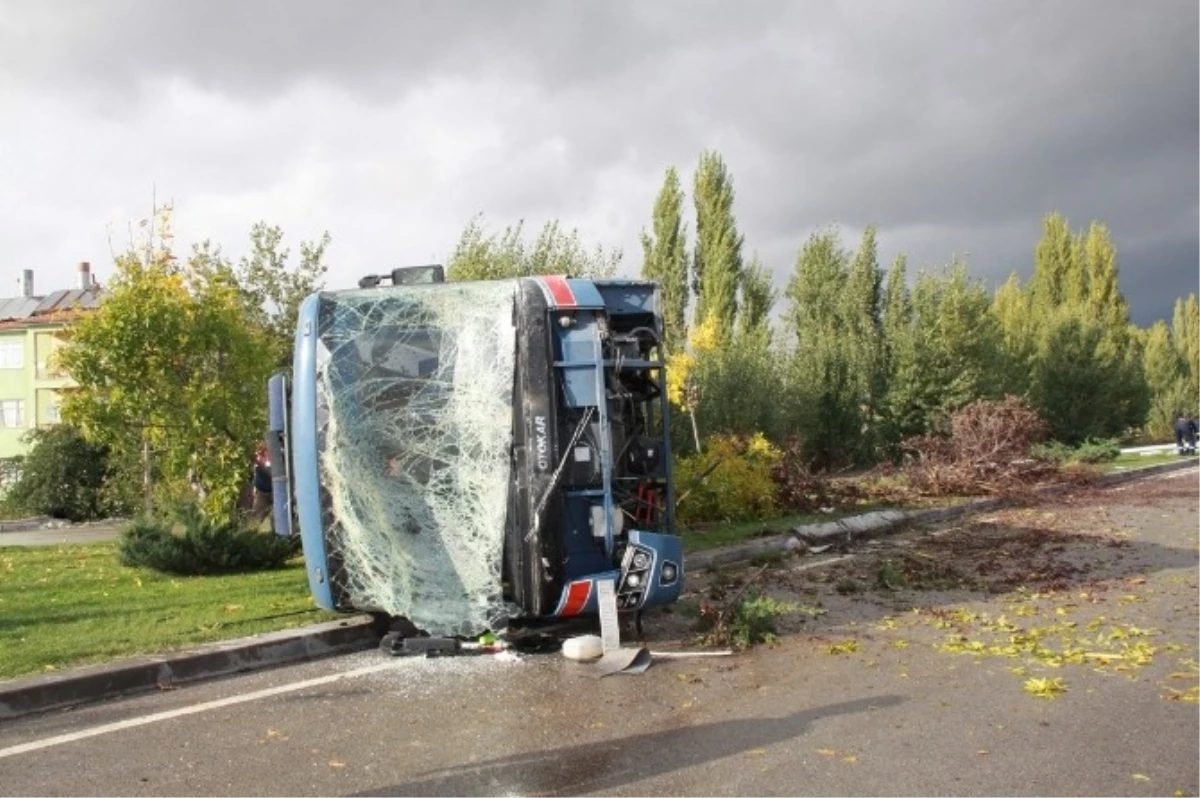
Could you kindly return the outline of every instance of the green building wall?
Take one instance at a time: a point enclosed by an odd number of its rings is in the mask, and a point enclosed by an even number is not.
[[[8,367],[8,363],[0,361],[0,425],[0,458],[9,458],[27,453],[29,446],[24,440],[26,433],[38,426],[48,426],[58,421],[57,411],[61,391],[74,385],[71,380],[52,366],[51,354],[62,343],[56,334],[63,329],[63,324],[47,324],[0,331],[0,346],[12,341],[20,341],[23,354],[20,368]],[[12,408],[11,401],[22,401],[22,425],[18,427],[8,426],[11,422],[5,411]]]

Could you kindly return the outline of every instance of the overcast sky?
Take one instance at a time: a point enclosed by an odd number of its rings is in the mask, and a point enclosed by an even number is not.
[[[523,217],[534,230],[551,217],[578,228],[585,242],[623,248],[623,274],[641,269],[639,239],[667,165],[679,166],[689,190],[696,158],[705,147],[722,152],[735,178],[737,213],[750,251],[758,251],[783,286],[806,237],[820,225],[838,224],[851,244],[866,224],[878,224],[882,258],[906,251],[913,269],[966,254],[973,273],[994,285],[1014,270],[1028,276],[1043,214],[1058,209],[1078,228],[1097,218],[1112,227],[1123,285],[1139,324],[1169,315],[1175,297],[1197,289],[1200,165],[1198,13],[1196,0],[993,1],[702,2],[698,0],[507,2],[112,1],[87,3],[0,1],[0,294],[15,295],[21,268],[34,268],[38,294],[73,284],[75,262],[88,259],[102,279],[111,272],[110,235],[123,248],[129,222],[147,216],[153,194],[175,200],[177,243],[210,238],[235,257],[245,251],[248,229],[259,219],[279,224],[291,244],[332,233],[330,287],[350,286],[364,273],[447,258],[464,226],[477,212],[495,229]]]

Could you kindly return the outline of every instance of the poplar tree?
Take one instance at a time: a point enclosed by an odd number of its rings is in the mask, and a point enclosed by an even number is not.
[[[847,303],[844,296],[849,279],[850,254],[843,248],[836,230],[824,229],[813,233],[800,250],[793,273],[785,292],[789,305],[784,315],[786,325],[793,337],[795,346],[786,375],[789,426],[801,436],[806,455],[816,467],[825,467],[845,463],[858,454],[861,437],[862,417],[859,406],[859,375],[855,372],[852,352],[845,342],[849,329],[846,318]]]
[[[706,151],[701,155],[695,175],[693,196],[696,215],[696,240],[693,253],[693,284],[697,297],[694,323],[701,323],[710,315],[715,318],[718,333],[723,345],[727,345],[733,333],[743,266],[742,255],[743,237],[740,233],[733,213],[734,191],[732,178],[723,159],[716,152]]]
[[[686,315],[689,297],[686,239],[687,227],[682,217],[684,196],[676,168],[669,167],[653,208],[652,233],[642,232],[641,241],[643,252],[642,276],[660,283],[665,342],[667,350],[673,352],[682,348],[686,340]]]
[[[857,251],[849,267],[843,301],[848,346],[856,378],[856,388],[868,422],[873,422],[884,387],[885,358],[882,331],[882,297],[883,273],[878,264],[876,229],[869,225],[864,231]]]
[[[1184,397],[1187,403],[1178,410],[1195,413],[1200,412],[1200,306],[1195,293],[1189,293],[1186,299],[1181,298],[1176,301],[1172,323],[1173,342],[1182,363],[1184,374]]]
[[[1094,221],[1086,232],[1072,237],[1066,218],[1052,213],[1044,220],[1044,233],[1035,250],[1034,272],[1028,288],[1027,321],[1017,325],[1012,321],[1014,306],[1009,295],[995,308],[1006,320],[1006,346],[1012,354],[1028,358],[1028,398],[1050,424],[1056,437],[1066,442],[1076,442],[1092,437],[1112,437],[1144,423],[1151,403],[1139,340],[1129,321],[1128,304],[1120,291],[1116,253],[1107,228]]]
[[[1151,394],[1150,408],[1147,420],[1147,429],[1153,435],[1160,438],[1167,438],[1171,436],[1176,413],[1192,410],[1188,394],[1188,378],[1186,364],[1177,347],[1170,328],[1160,319],[1146,332],[1144,352],[1145,377]]]

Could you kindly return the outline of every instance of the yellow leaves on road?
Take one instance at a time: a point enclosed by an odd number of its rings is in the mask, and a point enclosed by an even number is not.
[[[853,764],[857,762],[857,756],[849,752],[840,751],[836,749],[828,748],[815,749],[817,753],[823,756],[831,758],[840,758],[845,764]]]
[[[861,645],[855,640],[846,640],[823,647],[823,651],[828,654],[833,655],[853,654],[857,652],[861,649]]]
[[[1026,680],[1023,686],[1024,691],[1036,697],[1050,699],[1055,698],[1068,690],[1067,684],[1061,678],[1031,678]]]

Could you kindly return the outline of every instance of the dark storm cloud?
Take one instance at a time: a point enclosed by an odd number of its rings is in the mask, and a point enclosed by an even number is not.
[[[836,221],[853,234],[870,222],[879,225],[885,258],[902,248],[921,266],[969,251],[972,271],[994,284],[1015,269],[1027,275],[1044,213],[1061,210],[1078,229],[1097,218],[1110,225],[1120,251],[1124,287],[1140,323],[1164,314],[1175,296],[1198,288],[1198,4],[1184,0],[1008,2],[670,2],[210,2],[6,3],[0,0],[0,92],[7,83],[99,109],[159,108],[163,82],[180,81],[244,107],[284,105],[291,93],[313,85],[371,108],[392,108],[426,88],[452,80],[485,87],[491,105],[478,124],[496,127],[494,141],[471,156],[464,177],[438,187],[439,200],[458,226],[477,210],[494,219],[601,216],[634,220],[622,234],[629,269],[637,268],[636,232],[648,219],[655,182],[669,163],[682,167],[686,185],[699,150],[714,146],[724,154],[736,178],[739,212],[749,246],[761,252],[782,284],[805,237],[817,226]],[[222,109],[196,124],[196,144],[182,128],[172,151],[213,164],[202,179],[206,190],[261,181],[294,167],[320,129],[361,124],[353,109],[342,103],[343,120],[315,119],[273,142],[268,124],[211,134]],[[339,161],[423,159],[387,145],[388,133],[420,121],[389,117],[378,137],[319,133],[337,204],[374,202],[403,190],[386,184],[377,165],[341,166]],[[643,185],[617,197],[604,195],[605,180],[618,173],[640,175]],[[476,127],[466,112],[446,129],[449,136]]]
[[[0,65],[29,77],[134,92],[145,77],[176,75],[227,93],[254,96],[276,94],[306,79],[336,82],[344,90],[386,97],[440,73],[471,76],[500,73],[527,78],[548,87],[589,81],[637,70],[648,62],[667,56],[677,43],[708,48],[746,36],[775,19],[795,13],[781,0],[749,4],[747,12],[728,13],[729,5],[711,0],[680,5],[667,3],[482,2],[467,0],[361,0],[345,3],[286,0],[212,0],[203,3],[132,0],[85,4],[48,1],[37,5],[9,1],[12,21],[0,29]]]

